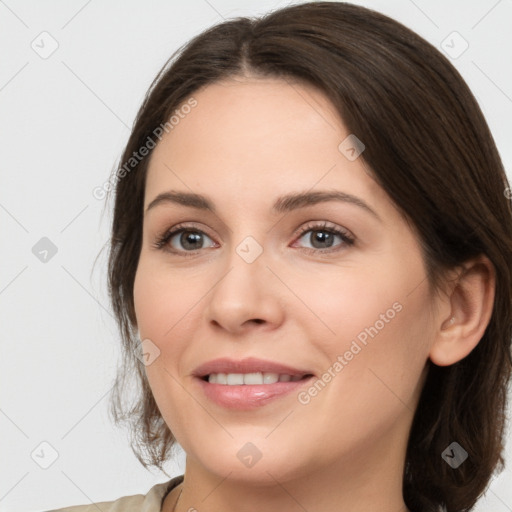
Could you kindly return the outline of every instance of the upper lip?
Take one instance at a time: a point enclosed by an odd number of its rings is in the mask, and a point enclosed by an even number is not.
[[[255,373],[259,372],[264,373],[268,373],[287,374],[293,376],[300,376],[311,375],[312,373],[306,370],[296,368],[276,362],[250,357],[240,360],[235,360],[227,358],[221,358],[209,361],[201,365],[194,370],[194,375],[201,378],[209,375],[213,373]]]

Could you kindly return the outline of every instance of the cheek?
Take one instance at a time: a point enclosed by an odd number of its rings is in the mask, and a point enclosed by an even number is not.
[[[303,322],[303,327],[308,329],[310,341],[325,355],[327,364],[333,364],[340,355],[346,355],[347,367],[380,369],[393,378],[415,378],[426,363],[429,344],[433,335],[430,313],[430,298],[424,272],[420,257],[406,262],[393,256],[388,262],[380,260],[380,265],[362,268],[340,268],[338,272],[329,271],[325,278],[319,273],[305,281],[302,296],[307,297],[307,304],[316,317],[308,315],[307,325]],[[359,369],[351,378],[359,379],[362,375]]]
[[[141,340],[148,339],[158,347],[159,351],[158,355],[151,364],[145,366],[146,375],[155,400],[164,420],[174,435],[184,447],[188,447],[186,434],[190,411],[190,396],[183,392],[183,387],[178,382],[180,375],[179,367],[187,346],[187,334],[185,330],[196,323],[194,316],[195,310],[193,306],[197,303],[199,291],[196,286],[189,286],[180,280],[179,273],[165,268],[141,254],[134,283],[134,306]],[[201,411],[195,411],[196,417],[201,417]],[[180,343],[181,338],[185,343]]]
[[[325,293],[309,294],[310,300],[322,306],[321,318],[335,333],[319,337],[310,330],[310,339],[324,355],[325,367],[315,389],[309,388],[300,398],[300,403],[306,406],[298,410],[305,415],[295,417],[309,422],[312,430],[327,429],[339,445],[363,443],[372,438],[376,439],[402,415],[408,415],[414,410],[422,385],[421,380],[427,359],[429,342],[432,331],[429,322],[429,298],[426,283],[411,293],[411,283],[418,274],[406,272],[410,269],[388,266],[386,275],[375,276],[369,272],[359,275],[354,271],[349,278],[347,273],[337,281],[331,281],[324,289]],[[342,292],[340,284],[345,286]]]
[[[180,321],[193,312],[193,306],[198,300],[197,282],[193,284],[182,282],[179,273],[169,271],[141,255],[141,257],[135,278],[134,287],[134,300],[135,312],[141,337],[153,339],[157,344],[165,338],[172,335],[172,331],[181,328],[188,323]]]

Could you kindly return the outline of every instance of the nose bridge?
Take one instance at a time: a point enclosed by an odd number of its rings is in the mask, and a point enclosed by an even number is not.
[[[247,235],[239,242],[232,245],[226,257],[226,267],[228,271],[223,280],[225,287],[235,290],[246,301],[257,296],[261,293],[265,296],[265,288],[272,284],[267,280],[271,275],[267,267],[269,252],[253,235]]]
[[[282,313],[277,294],[275,278],[268,267],[270,252],[253,235],[247,235],[239,242],[232,245],[226,256],[223,275],[213,288],[208,307],[209,320],[214,321],[228,330],[235,331],[243,325],[247,320],[256,320],[274,324],[280,321]]]
[[[248,197],[247,199],[242,206],[239,201],[238,209],[232,211],[232,220],[236,220],[229,230],[228,243],[224,246],[227,250],[225,255],[227,268],[237,268],[242,266],[243,271],[248,273],[249,275],[253,272],[270,272],[265,267],[265,262],[268,262],[270,254],[269,242],[272,235],[272,231],[269,232],[267,223],[260,221],[263,214],[258,205],[254,205]]]
[[[238,255],[240,259],[248,265],[251,265],[259,259],[261,265],[261,257],[264,252],[264,248],[262,244],[251,235],[246,235],[243,239],[235,248],[234,252]]]

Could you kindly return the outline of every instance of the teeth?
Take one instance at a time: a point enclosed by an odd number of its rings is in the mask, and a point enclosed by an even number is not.
[[[257,373],[252,373],[244,374],[243,377],[243,383],[247,385],[254,385],[263,384],[263,377],[262,373],[256,372]]]
[[[228,386],[229,385],[240,385],[244,384],[244,375],[242,374],[227,374],[226,377]]]
[[[263,373],[263,384],[271,384],[275,383],[279,381],[279,374],[275,373]]]
[[[272,384],[278,382],[295,382],[301,380],[302,376],[296,375],[292,376],[288,374],[282,374],[267,372],[256,372],[254,373],[249,373],[245,374],[237,373],[231,373],[227,374],[223,373],[213,373],[208,376],[208,382],[212,383],[228,385],[251,385]]]

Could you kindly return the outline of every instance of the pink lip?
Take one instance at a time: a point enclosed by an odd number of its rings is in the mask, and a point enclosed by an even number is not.
[[[221,358],[210,361],[201,365],[194,371],[194,376],[203,377],[212,373],[248,373],[263,372],[296,375],[302,376],[313,373],[308,370],[294,368],[286,365],[265,360],[250,357],[238,361],[226,358]]]
[[[313,377],[311,372],[272,362],[253,358],[248,358],[237,361],[224,358],[208,362],[198,367],[194,373],[203,392],[208,399],[223,407],[239,410],[250,410],[267,404],[271,401],[286,395],[310,382]],[[253,385],[234,385],[212,384],[202,378],[212,373],[254,373],[263,372],[303,376],[310,375],[298,381],[290,382],[277,382],[273,384]]]

